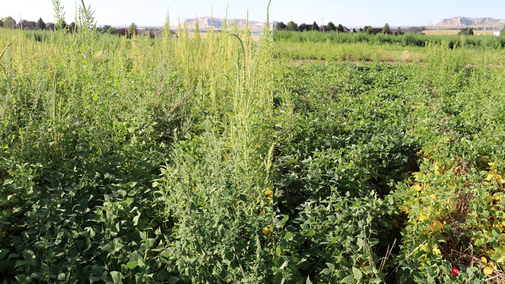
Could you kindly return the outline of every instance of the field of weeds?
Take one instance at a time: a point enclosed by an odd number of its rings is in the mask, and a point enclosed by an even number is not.
[[[385,283],[466,283],[505,282],[505,144],[503,47],[450,46],[441,41],[419,46],[400,46],[392,44],[277,41],[268,28],[254,41],[249,31],[227,25],[224,31],[204,35],[180,33],[178,38],[120,37],[101,35],[83,27],[79,33],[69,34],[64,30],[43,34],[0,28],[0,254],[0,273],[3,283]],[[295,55],[293,48],[301,54],[327,52],[332,59]],[[386,51],[396,55],[383,60],[373,57]],[[332,54],[333,50],[347,50],[350,57]],[[89,13],[83,13],[82,27],[90,23]],[[373,55],[356,61],[360,53]]]

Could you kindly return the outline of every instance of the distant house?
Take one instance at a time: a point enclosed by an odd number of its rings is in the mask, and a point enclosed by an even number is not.
[[[423,34],[423,30],[419,28],[415,27],[414,27],[407,29],[405,32],[405,33],[408,32],[412,34],[416,34],[421,35]]]
[[[54,31],[55,29],[55,25],[53,23],[49,22],[47,23],[46,24],[46,30],[50,30]]]
[[[36,22],[32,21],[24,20],[22,20],[19,25],[22,26],[23,29],[34,30],[36,26]]]
[[[406,29],[402,30],[401,28],[393,29],[395,28],[391,29],[390,28],[391,33],[397,35],[403,35],[405,33]]]
[[[375,35],[383,32],[383,29],[381,28],[373,28],[372,31],[372,35]]]
[[[423,30],[422,29],[415,27],[414,27],[407,29],[403,29],[399,28],[395,29],[394,28],[390,30],[392,34],[398,35],[402,35],[408,32],[412,34],[419,34],[419,35],[423,34]]]
[[[503,32],[504,29],[503,28],[499,31],[494,31],[493,34],[495,36],[500,36]]]
[[[159,30],[155,33],[155,37],[158,38],[162,38],[164,35],[164,30],[162,29],[160,30]],[[171,30],[170,31],[170,38],[176,38],[178,37],[176,32]]]

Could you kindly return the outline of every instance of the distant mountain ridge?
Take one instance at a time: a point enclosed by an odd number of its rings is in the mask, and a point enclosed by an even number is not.
[[[502,29],[505,24],[505,20],[501,19],[487,18],[480,18],[458,17],[452,17],[454,18],[443,19],[437,24],[433,26],[429,26],[429,28],[449,29],[454,28],[468,28],[466,27],[475,28]]]
[[[225,20],[220,18],[202,17],[197,17],[199,18],[187,19],[180,22],[181,28],[184,28],[184,23],[186,23],[188,30],[192,31],[196,30],[196,24],[198,24],[198,29],[201,31],[207,31],[213,28],[213,29],[218,30],[222,29]],[[266,24],[258,21],[248,21],[244,19],[226,19],[227,24],[232,25],[230,24],[235,24],[241,27],[245,27],[247,23],[253,33],[260,32]],[[179,28],[179,24],[175,25],[171,25],[170,28],[171,30],[175,30]]]

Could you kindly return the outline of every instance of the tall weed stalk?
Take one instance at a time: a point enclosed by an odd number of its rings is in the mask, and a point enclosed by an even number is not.
[[[261,41],[257,42],[251,41],[250,30],[231,25],[226,27],[226,32],[218,33],[214,31],[207,32],[205,41],[198,31],[191,35],[186,27],[174,44],[174,53],[184,72],[185,84],[198,102],[194,104],[193,115],[196,120],[196,133],[189,135],[175,147],[169,164],[163,169],[162,187],[167,206],[168,217],[173,218],[176,227],[174,233],[176,241],[173,254],[175,265],[188,268],[182,277],[194,282],[244,281],[248,283],[268,282],[272,275],[268,248],[272,246],[271,233],[271,179],[269,175],[273,149],[269,141],[272,104],[271,40],[268,24]]]

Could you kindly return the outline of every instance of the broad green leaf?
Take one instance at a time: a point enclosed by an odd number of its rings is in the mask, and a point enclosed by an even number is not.
[[[122,273],[121,273],[117,271],[111,271],[110,274],[114,283],[122,283],[123,276]]]
[[[0,259],[2,259],[6,256],[9,251],[10,250],[5,249],[1,249],[0,252]]]
[[[172,276],[170,276],[169,280],[169,284],[176,284],[179,280],[179,278]]]
[[[348,276],[345,277],[345,279],[344,277],[340,283],[346,284],[350,284],[354,283],[353,277],[350,275]]]
[[[361,280],[361,279],[363,275],[362,273],[358,268],[354,267],[352,269],[354,277],[354,279],[359,280],[357,281]]]
[[[133,269],[137,267],[137,261],[131,261],[133,262],[129,262],[127,265],[129,269]]]
[[[112,242],[107,243],[104,247],[103,245],[102,250],[108,252],[108,253],[112,253],[114,251],[115,247],[114,243]]]

